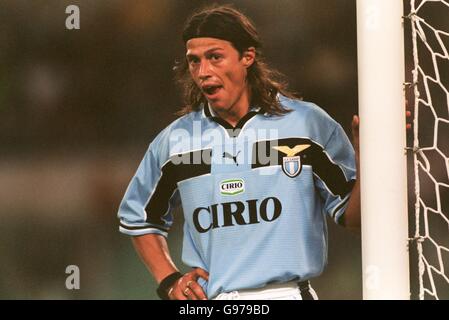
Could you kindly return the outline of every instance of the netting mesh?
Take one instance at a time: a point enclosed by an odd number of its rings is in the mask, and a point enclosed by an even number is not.
[[[415,223],[414,240],[417,244],[419,273],[419,298],[449,299],[449,2],[442,0],[410,0],[411,11],[409,15],[412,25],[413,53],[414,65],[413,74],[414,100],[414,165],[416,202],[415,203]]]

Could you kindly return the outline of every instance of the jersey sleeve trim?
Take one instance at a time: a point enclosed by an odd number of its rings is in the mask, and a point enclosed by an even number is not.
[[[130,229],[121,225],[119,227],[119,231],[124,234],[132,236],[139,236],[147,234],[158,234],[167,237],[168,233],[158,228],[150,227],[139,229]]]
[[[160,227],[162,226],[148,225],[148,224],[140,226],[134,225],[133,226],[125,224],[126,223],[120,222],[120,227],[121,227],[127,230],[142,230],[150,228],[157,229],[164,232],[168,232],[169,230],[168,228]]]
[[[331,215],[334,221],[338,224],[340,223],[340,219],[341,217],[344,213],[346,209],[350,199],[350,194],[348,194],[336,207],[333,211]]]

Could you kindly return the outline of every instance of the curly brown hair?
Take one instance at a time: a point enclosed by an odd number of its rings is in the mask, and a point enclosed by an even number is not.
[[[251,99],[250,104],[261,108],[262,112],[272,115],[281,115],[291,112],[279,103],[278,93],[290,98],[299,98],[296,94],[288,90],[284,75],[268,66],[264,59],[261,51],[262,43],[253,22],[241,12],[229,5],[221,6],[213,6],[202,9],[195,13],[187,20],[182,35],[184,43],[193,38],[200,37],[211,37],[229,41],[239,53],[241,58],[244,52],[251,47],[256,48],[256,58],[253,64],[248,68],[247,80]],[[174,64],[175,78],[182,90],[185,106],[176,114],[184,115],[193,111],[198,111],[203,103],[208,102],[190,75],[188,63],[185,58]]]

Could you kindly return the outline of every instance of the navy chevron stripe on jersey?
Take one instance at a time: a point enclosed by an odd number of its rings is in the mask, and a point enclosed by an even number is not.
[[[273,166],[282,165],[285,154],[273,148],[279,146],[287,146],[292,149],[298,145],[305,145],[310,144],[310,147],[301,152],[300,151],[302,164],[312,166],[314,172],[328,187],[333,194],[343,197],[347,195],[352,189],[355,182],[354,180],[348,181],[341,167],[334,163],[325,152],[324,148],[310,139],[300,138],[285,138],[276,140],[267,140],[258,142],[253,145],[252,158],[252,168],[258,168],[268,166]],[[264,156],[261,160],[260,156],[261,152]],[[265,159],[276,160],[267,162]],[[274,151],[274,156],[270,153]]]
[[[173,156],[161,169],[162,175],[145,209],[147,216],[146,221],[152,224],[159,225],[164,225],[163,217],[168,213],[170,200],[177,187],[177,183],[184,180],[210,173],[211,169],[210,161],[212,150],[210,149],[206,149]]]

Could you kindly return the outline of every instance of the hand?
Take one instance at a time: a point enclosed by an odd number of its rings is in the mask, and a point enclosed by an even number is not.
[[[352,133],[352,140],[354,149],[356,153],[356,156],[358,156],[359,152],[359,128],[360,120],[358,116],[354,114],[351,125]]]
[[[168,290],[168,297],[172,300],[208,300],[202,288],[197,281],[200,277],[207,281],[209,276],[207,272],[200,268],[196,268],[193,270],[185,274],[172,285]]]
[[[352,125],[352,139],[354,150],[355,148],[356,158],[357,163],[358,165],[359,153],[359,128],[360,120],[358,116],[354,115],[353,117],[351,127]],[[411,131],[412,125],[412,124],[408,122],[411,120],[411,115],[412,117],[411,111],[409,111],[409,104],[407,99],[406,102],[406,106],[405,104],[406,112],[406,129]]]
[[[358,116],[354,114],[351,125],[352,129],[352,139],[353,145],[355,152],[355,158],[356,162],[357,174],[359,174],[359,156],[360,152],[359,143],[359,125],[360,121]]]

